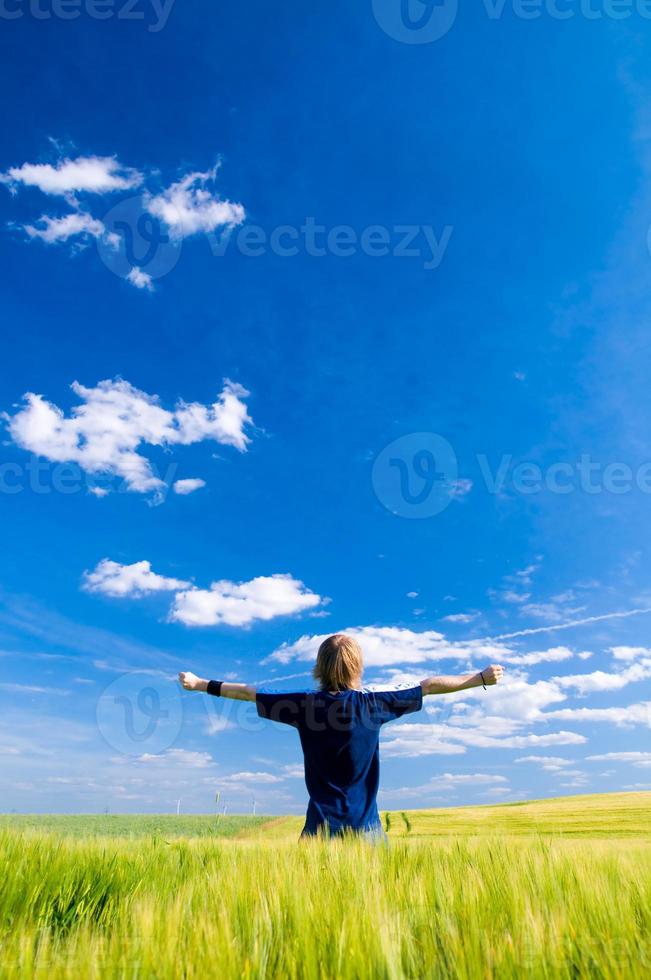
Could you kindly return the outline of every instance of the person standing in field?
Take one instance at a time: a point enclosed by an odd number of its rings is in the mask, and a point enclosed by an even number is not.
[[[383,833],[376,802],[379,780],[379,732],[383,724],[421,709],[424,696],[450,693],[475,687],[495,685],[502,677],[503,667],[492,664],[476,674],[428,677],[415,686],[395,690],[373,691],[362,688],[363,654],[357,642],[347,634],[336,634],[323,641],[319,648],[313,674],[320,689],[312,692],[286,693],[265,693],[250,685],[202,679],[190,672],[181,672],[178,677],[184,689],[238,700],[255,701],[259,716],[297,728],[304,756],[305,778],[309,799],[303,838],[320,834],[335,836],[350,832],[381,838]]]

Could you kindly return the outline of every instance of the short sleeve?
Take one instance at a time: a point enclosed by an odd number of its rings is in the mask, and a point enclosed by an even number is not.
[[[369,695],[372,700],[373,710],[379,723],[383,724],[410,713],[416,712],[422,708],[423,694],[421,684],[412,687],[385,691],[372,691]]]
[[[277,722],[295,727],[298,726],[305,713],[305,692],[298,693],[280,692],[262,692],[258,691],[256,695],[256,707],[259,716]]]

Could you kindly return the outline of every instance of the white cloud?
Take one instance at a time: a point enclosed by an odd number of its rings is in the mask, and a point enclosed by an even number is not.
[[[533,575],[537,572],[540,567],[540,561],[532,563],[524,568],[516,571],[511,578],[518,581],[528,584],[531,582]]]
[[[209,439],[245,452],[249,439],[244,429],[251,422],[244,399],[249,394],[242,386],[226,380],[217,401],[210,405],[179,402],[174,411],[164,410],[159,403],[159,399],[136,388],[125,380],[104,380],[91,389],[75,382],[70,386],[83,403],[73,409],[69,417],[56,405],[45,400],[41,394],[25,393],[25,406],[12,416],[4,415],[10,435],[18,446],[54,462],[75,462],[86,472],[116,475],[124,479],[129,490],[137,492],[160,491],[165,483],[154,475],[149,460],[137,451],[142,444],[161,446],[187,445]]]
[[[414,591],[410,591],[405,595],[409,598],[413,598],[411,599],[418,597],[419,592]]]
[[[516,665],[530,665],[547,662],[557,662],[574,657],[573,650],[562,646],[522,654],[515,651],[508,645],[485,638],[455,641],[447,640],[442,633],[435,631],[415,631],[407,628],[364,626],[348,628],[343,631],[355,638],[362,645],[365,665],[370,668],[406,664],[426,663],[446,659],[453,659],[464,662],[482,660],[481,667],[487,662],[499,662]],[[271,654],[268,660],[288,663],[293,660],[313,660],[321,642],[326,638],[327,634],[303,636],[291,644],[285,643]],[[465,621],[466,613],[444,617],[445,621]]]
[[[508,651],[506,646],[480,640],[472,640],[455,642],[447,641],[442,633],[435,631],[414,631],[407,628],[365,626],[348,628],[343,630],[359,642],[364,652],[364,661],[367,667],[381,667],[404,663],[422,663],[435,660],[447,659],[466,660],[473,657],[481,657],[487,660],[503,658]],[[284,644],[271,654],[268,660],[287,664],[293,660],[314,660],[319,645],[329,634],[313,635],[304,635],[292,644]]]
[[[205,729],[206,734],[211,736],[216,735],[228,730],[235,728],[235,724],[229,721],[225,718],[221,716],[213,716],[208,718]]]
[[[501,599],[509,603],[518,604],[526,602],[530,597],[531,593],[518,593],[512,590],[506,590],[499,595]]]
[[[49,244],[64,242],[70,238],[79,235],[99,238],[105,235],[106,231],[104,224],[100,220],[93,218],[89,213],[77,211],[61,217],[53,217],[43,214],[34,225],[28,224],[22,226],[30,238],[38,238]]]
[[[552,601],[547,602],[531,603],[524,604],[522,608],[522,613],[530,615],[540,619],[545,619],[552,623],[559,622],[569,615],[577,615],[585,609],[585,606],[577,607],[568,607],[562,602]]]
[[[138,289],[145,289],[149,291],[154,291],[153,281],[151,275],[139,268],[134,266],[131,269],[126,277],[128,281]]]
[[[123,565],[108,559],[102,559],[92,572],[85,572],[83,578],[84,587],[87,591],[115,597],[137,597],[156,592],[167,591],[176,591],[190,587],[191,582],[162,576],[152,571],[150,562],[145,560],[129,565]]]
[[[262,785],[266,785],[278,783],[283,781],[283,777],[267,772],[261,771],[257,772],[243,771],[224,776],[221,776],[216,779],[216,785],[222,788],[236,789],[242,787],[249,789]]]
[[[579,694],[620,689],[629,684],[651,677],[651,657],[631,666],[625,670],[617,672],[596,671],[588,674],[568,675],[555,677],[551,679],[562,688],[570,687],[576,690]]]
[[[72,159],[66,158],[59,161],[55,165],[23,163],[20,167],[11,167],[7,172],[0,174],[0,183],[6,183],[13,192],[20,186],[34,187],[49,195],[69,195],[79,192],[104,193],[133,188],[142,183],[142,175],[135,169],[123,167],[115,157],[88,156]]]
[[[566,647],[561,646],[539,651],[534,651],[523,654],[514,654],[502,655],[505,662],[515,665],[533,665],[546,662],[556,662],[565,660],[574,656],[573,651]]]
[[[482,773],[464,774],[458,774],[444,773],[433,777],[432,782],[440,786],[452,786],[469,784],[504,783],[508,782],[506,777],[499,775],[494,775]]]
[[[119,598],[139,598],[157,592],[175,592],[169,614],[169,620],[183,623],[188,626],[209,626],[223,624],[234,626],[244,626],[257,620],[269,621],[275,617],[299,613],[319,605],[325,600],[305,587],[303,583],[287,574],[257,577],[247,582],[239,583],[223,580],[213,582],[210,589],[195,588],[190,582],[160,575],[152,571],[150,562],[145,560],[126,565],[104,558],[93,571],[83,573],[83,586],[87,591]]]
[[[287,778],[298,778],[303,779],[305,775],[304,765],[301,762],[296,764],[288,764],[283,766],[282,769],[283,775]]]
[[[461,754],[472,748],[502,749],[525,748],[537,749],[558,745],[576,745],[586,742],[585,736],[564,730],[539,734],[531,731],[531,726],[547,722],[551,715],[543,709],[566,700],[567,694],[551,681],[540,680],[533,683],[528,682],[527,674],[517,671],[508,674],[500,684],[486,692],[476,688],[426,700],[425,713],[433,719],[430,723],[405,723],[389,725],[384,733],[383,750],[385,754],[402,757],[416,757],[434,754]]]
[[[651,648],[635,646],[615,646],[608,649],[616,660],[631,661],[640,658],[651,658]]]
[[[515,759],[515,763],[531,763],[540,765],[543,770],[550,771],[561,771],[572,765],[572,761],[561,757],[545,756],[530,755]]]
[[[384,756],[403,757],[417,757],[435,754],[464,754],[468,746],[476,748],[503,749],[532,747],[533,748],[560,745],[582,744],[586,741],[585,737],[572,732],[562,731],[540,735],[533,734],[502,736],[490,736],[476,728],[466,731],[454,725],[407,723],[388,726],[382,749]]]
[[[629,763],[636,767],[644,768],[651,767],[651,752],[633,751],[621,751],[587,756],[586,761],[619,761]]]
[[[466,496],[472,490],[473,484],[472,480],[465,478],[459,478],[459,479],[452,481],[449,486],[449,495],[455,499],[460,499]]]
[[[567,782],[561,782],[559,785],[564,788],[582,788],[586,787],[589,783],[588,778],[582,773],[577,773],[571,781]]]
[[[173,485],[173,492],[180,495],[188,495],[206,486],[206,482],[202,479],[198,478],[188,478],[175,481]]]
[[[505,776],[481,773],[456,774],[447,772],[436,775],[422,785],[392,789],[384,789],[380,792],[383,797],[418,798],[442,791],[454,791],[457,787],[488,786],[497,789],[497,783],[502,791],[506,791],[508,782]]]
[[[477,618],[478,613],[459,613],[448,615],[442,618],[442,622],[466,624],[471,622]]]
[[[171,185],[159,195],[145,197],[146,206],[150,213],[158,218],[166,225],[174,239],[182,239],[200,232],[208,233],[222,227],[233,227],[242,223],[245,217],[243,205],[220,199],[218,195],[205,187],[216,179],[217,167],[210,171],[189,173],[179,181]]]
[[[286,574],[278,574],[270,576],[261,576],[242,583],[223,581],[213,582],[209,590],[193,588],[176,594],[170,613],[170,619],[191,626],[208,626],[220,624],[243,626],[257,620],[266,621],[278,616],[288,615],[305,611],[321,604],[322,598],[306,588],[303,583]]]
[[[164,767],[169,765],[180,766],[184,768],[206,768],[213,765],[213,760],[209,753],[198,751],[192,751],[181,749],[169,749],[161,754],[154,754],[146,753],[140,756],[135,760],[137,763]],[[120,762],[120,757],[111,761]]]
[[[597,721],[612,722],[616,727],[634,725],[638,724],[651,727],[651,701],[619,707],[595,708],[570,708],[560,709],[545,713],[547,718],[581,721]]]

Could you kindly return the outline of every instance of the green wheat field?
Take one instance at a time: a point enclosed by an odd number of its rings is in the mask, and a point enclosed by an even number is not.
[[[651,792],[565,797],[521,804],[383,813],[390,843],[376,847],[354,840],[297,843],[301,821],[295,817],[133,816],[0,816],[0,973],[1,977],[276,978],[579,978],[648,978],[651,974]]]

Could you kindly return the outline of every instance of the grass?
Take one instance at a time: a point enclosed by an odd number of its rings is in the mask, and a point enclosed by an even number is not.
[[[0,891],[0,976],[9,977],[286,978],[293,980],[404,978],[564,978],[626,980],[651,976],[651,794],[640,792],[533,802],[520,807],[496,806],[437,811],[410,811],[391,814],[390,846],[373,847],[355,840],[296,843],[296,818],[222,818],[225,837],[214,836],[215,817],[4,817],[0,823],[0,857],[4,874]]]
[[[61,835],[81,838],[100,837],[140,838],[158,836],[162,838],[233,837],[243,833],[254,833],[256,829],[269,822],[270,817],[253,817],[232,815],[186,815],[178,816],[153,814],[136,816],[116,814],[68,815],[21,815],[0,815],[0,829],[49,831]]]

